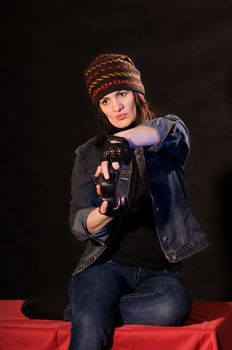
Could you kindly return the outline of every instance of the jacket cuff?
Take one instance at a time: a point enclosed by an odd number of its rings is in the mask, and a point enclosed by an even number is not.
[[[71,229],[75,236],[80,240],[85,240],[89,238],[90,234],[88,233],[87,226],[87,218],[89,214],[95,207],[91,207],[89,208],[85,208],[78,211],[75,218],[73,225]]]
[[[72,229],[72,231],[76,237],[80,240],[86,240],[90,238],[98,242],[104,243],[107,239],[109,235],[108,225],[98,233],[93,235],[88,232],[87,227],[87,218],[89,214],[96,207],[93,207],[89,208],[85,208],[78,211],[76,215]]]
[[[90,234],[91,239],[93,239],[93,240],[102,244],[106,244],[105,243],[107,240],[109,236],[109,227],[108,224],[105,228],[100,231],[98,232],[100,233],[94,234],[95,235]]]

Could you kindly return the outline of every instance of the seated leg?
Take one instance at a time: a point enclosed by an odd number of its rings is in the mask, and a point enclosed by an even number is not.
[[[165,270],[161,271],[153,271],[146,269],[146,272],[142,273],[134,293],[131,293],[123,296],[120,302],[120,310],[122,318],[124,324],[141,324],[167,326],[173,326],[180,325],[187,317],[191,309],[191,299],[186,288],[181,279],[178,272],[169,272]]]
[[[69,350],[85,350],[89,349],[94,350],[107,349],[111,341],[114,327],[115,318],[118,311],[118,307],[120,299],[123,295],[129,291],[128,286],[124,280],[117,271],[111,269],[109,264],[105,264],[91,267],[79,274],[72,277],[70,288],[70,298],[72,313],[72,320],[71,337]]]

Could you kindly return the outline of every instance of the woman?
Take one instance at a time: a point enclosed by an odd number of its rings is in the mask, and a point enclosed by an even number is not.
[[[168,115],[158,118],[145,99],[145,93],[140,74],[129,56],[116,54],[105,54],[99,56],[91,63],[86,71],[86,81],[89,94],[99,113],[100,130],[97,136],[77,148],[72,177],[72,196],[70,216],[71,229],[78,240],[86,240],[86,248],[73,274],[70,286],[70,295],[72,330],[69,350],[97,350],[110,348],[114,326],[124,324],[179,325],[185,320],[191,309],[191,299],[179,273],[182,260],[206,247],[208,243],[206,237],[186,202],[183,170],[189,151],[189,137],[187,128],[181,119],[173,115]],[[66,308],[66,320],[70,317]]]

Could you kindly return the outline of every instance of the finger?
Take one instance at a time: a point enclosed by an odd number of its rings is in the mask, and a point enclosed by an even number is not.
[[[119,162],[112,162],[112,167],[116,170],[117,170],[121,167],[120,166]]]
[[[123,207],[125,204],[125,197],[121,197],[120,202]]]
[[[117,210],[120,206],[121,205],[120,198],[118,197],[115,202],[115,204],[113,208],[113,210]]]
[[[101,164],[102,171],[103,175],[106,180],[110,178],[108,167],[108,161],[103,161]]]
[[[101,186],[100,185],[96,185],[96,191],[99,197],[100,196],[102,195],[101,190]]]
[[[103,201],[100,207],[100,212],[103,214],[105,214],[107,210],[108,204],[108,202],[107,201]]]
[[[117,200],[117,204],[114,208],[114,210],[117,210],[120,206],[124,206],[125,202],[125,198],[123,197],[119,197]]]
[[[95,177],[99,177],[101,173],[102,169],[100,165],[99,165],[95,173]]]

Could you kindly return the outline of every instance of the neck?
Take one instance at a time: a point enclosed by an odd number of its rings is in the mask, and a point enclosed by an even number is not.
[[[124,128],[118,128],[109,123],[107,132],[103,133],[104,132],[100,132],[97,136],[96,141],[96,143],[95,143],[97,147],[102,147],[102,146],[106,140],[108,134],[109,135],[113,135],[121,131],[123,131],[136,127],[138,125],[136,121],[133,122],[133,123],[128,126]]]
[[[112,135],[121,131],[123,131],[133,128],[137,126],[137,122],[133,121],[135,122],[132,123],[128,126],[124,128],[118,128],[112,125],[111,126],[108,134],[111,135]]]

